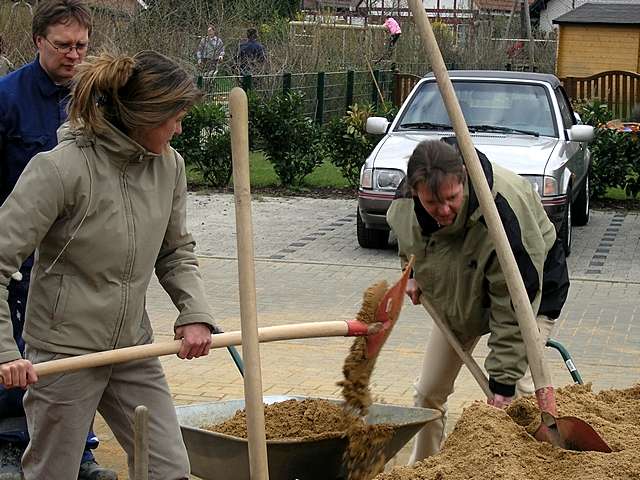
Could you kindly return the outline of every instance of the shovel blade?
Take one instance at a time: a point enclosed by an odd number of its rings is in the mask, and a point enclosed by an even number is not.
[[[542,422],[539,428],[535,432],[534,436],[537,440],[546,442],[563,449],[578,451],[593,451],[607,453],[611,453],[611,449],[598,433],[586,422],[576,417],[571,416],[555,417],[546,412],[542,412]]]
[[[405,268],[401,277],[385,294],[377,307],[374,320],[382,325],[379,332],[368,336],[366,340],[367,358],[371,359],[378,355],[379,352],[391,331],[391,330],[399,316],[404,300],[405,291],[408,280],[413,267],[415,257],[412,255]]]

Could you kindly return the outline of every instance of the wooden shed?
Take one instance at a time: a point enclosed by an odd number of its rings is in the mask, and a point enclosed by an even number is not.
[[[605,71],[619,71],[640,72],[640,4],[587,3],[553,20],[553,23],[559,26],[556,71],[557,77],[584,77]]]

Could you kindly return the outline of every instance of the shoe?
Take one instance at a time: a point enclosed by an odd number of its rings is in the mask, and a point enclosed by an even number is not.
[[[78,480],[117,480],[117,475],[115,471],[106,468],[100,467],[95,460],[90,460],[81,463],[78,478]],[[2,480],[1,476],[0,480]]]
[[[0,447],[0,480],[21,480],[22,478],[21,458],[24,452],[24,449],[13,443],[3,443]]]

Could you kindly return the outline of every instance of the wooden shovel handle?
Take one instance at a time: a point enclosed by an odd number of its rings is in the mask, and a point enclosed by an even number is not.
[[[181,339],[169,342],[156,343],[129,347],[77,356],[35,364],[34,368],[39,377],[89,368],[178,353],[181,346]],[[295,339],[342,336],[360,334],[364,332],[355,332],[352,326],[353,321],[341,321],[313,322],[276,326],[258,328],[258,339],[261,343]],[[212,335],[211,348],[219,348],[242,344],[242,334],[240,330]]]
[[[489,381],[480,367],[470,353],[463,348],[458,339],[447,324],[441,318],[431,303],[426,299],[424,295],[420,295],[420,300],[423,306],[427,311],[429,315],[448,341],[450,345],[458,355],[472,375],[488,399],[493,399],[494,395],[489,386]]]
[[[528,360],[536,390],[552,390],[550,373],[543,359],[543,349],[533,311],[512,251],[475,149],[435,37],[422,2],[418,0],[408,0],[414,19],[429,59],[445,105],[456,135],[463,157],[488,227],[489,234],[495,246],[498,259],[503,270],[525,346]]]

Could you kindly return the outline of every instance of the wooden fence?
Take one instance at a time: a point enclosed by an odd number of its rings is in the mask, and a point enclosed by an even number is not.
[[[568,77],[561,79],[567,93],[572,100],[589,100],[597,98],[606,103],[614,113],[615,118],[628,119],[636,105],[640,105],[640,74],[626,71],[606,71],[587,77]]]
[[[396,107],[400,107],[413,88],[422,77],[416,75],[410,74],[395,73],[394,76],[392,97],[393,99],[393,103]]]

